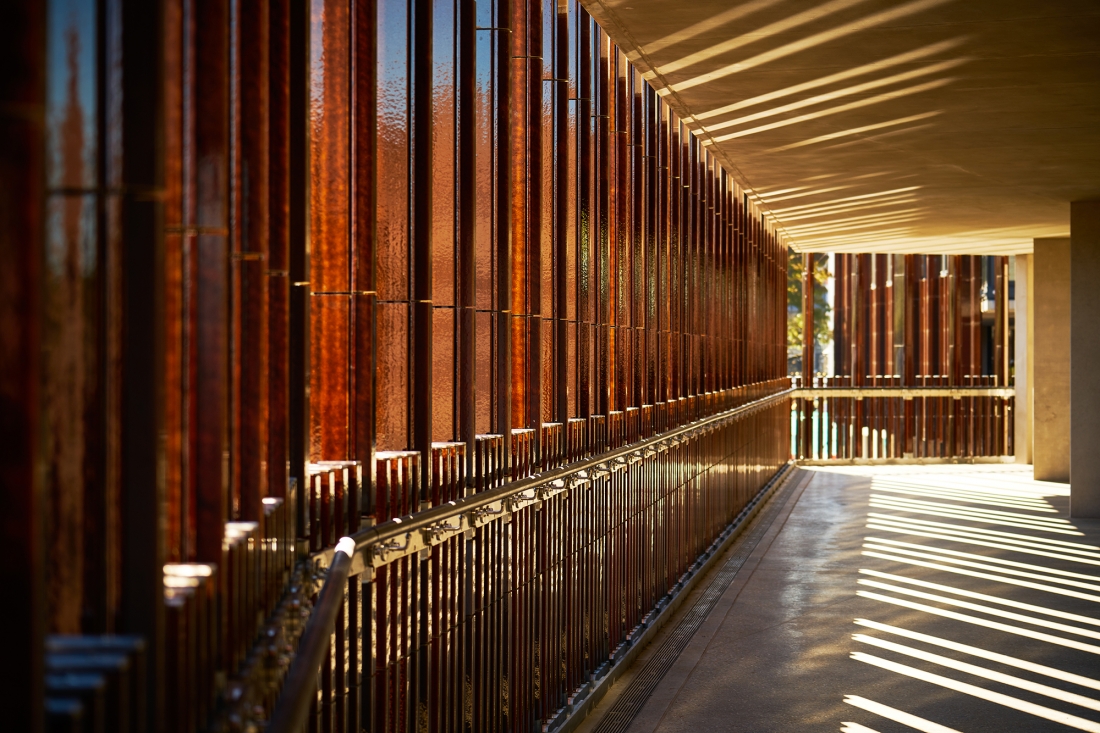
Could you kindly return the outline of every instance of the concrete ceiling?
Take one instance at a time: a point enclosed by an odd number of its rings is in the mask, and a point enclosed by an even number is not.
[[[1070,201],[1100,198],[1100,0],[586,0],[589,11],[766,210],[791,246],[801,250],[1011,254],[1031,251],[1032,238],[1068,235]]]

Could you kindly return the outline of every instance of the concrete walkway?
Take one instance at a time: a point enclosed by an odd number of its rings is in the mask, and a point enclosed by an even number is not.
[[[1033,481],[1029,470],[1013,466],[818,468],[788,502],[724,596],[628,728],[631,733],[698,731],[803,731],[969,733],[1016,731],[1100,731],[1100,521],[1067,519],[1068,486]],[[599,730],[601,712],[598,708],[580,730]],[[629,674],[599,707],[606,710],[630,679]]]

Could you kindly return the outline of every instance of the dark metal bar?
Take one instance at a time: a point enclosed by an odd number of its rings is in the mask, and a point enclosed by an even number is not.
[[[11,608],[13,628],[19,629],[10,642],[0,680],[9,723],[13,729],[41,733],[45,720],[43,641],[47,617],[44,571],[43,493],[35,476],[39,459],[38,432],[42,309],[42,269],[45,227],[43,197],[46,181],[45,113],[47,68],[45,47],[47,21],[45,4],[31,0],[20,0],[0,5],[0,67],[8,71],[0,78],[0,181],[0,210],[7,212],[0,222],[0,261],[6,262],[0,285],[5,300],[0,312],[0,352],[18,356],[0,361],[0,400],[5,406],[0,417],[0,484],[5,508],[3,528],[0,533],[0,577],[23,596]]]
[[[229,206],[229,5],[227,0],[204,0],[193,5],[194,17],[188,19],[193,36],[184,40],[194,52],[192,85],[186,92],[192,111],[185,134],[190,155],[185,164],[185,188],[190,205],[185,210],[185,225],[198,232],[192,240],[189,277],[192,289],[188,306],[193,316],[187,357],[192,365],[188,408],[190,435],[188,475],[189,494],[194,497],[195,559],[206,562],[218,562],[222,553],[223,525],[229,518],[228,476],[224,459],[228,452],[229,358]],[[199,182],[199,161],[203,161],[209,179]]]
[[[805,252],[802,257],[803,276],[802,281],[803,344],[802,367],[802,387],[809,387],[813,385],[815,348],[814,319],[814,289],[815,285],[814,266],[814,254]],[[802,410],[802,418],[800,429],[803,438],[801,448],[803,457],[810,458],[812,451],[812,402],[803,401],[799,403]]]
[[[410,0],[409,58],[410,94],[410,187],[409,296],[412,304],[408,369],[410,384],[424,386],[409,392],[409,446],[427,456],[431,449],[432,431],[433,390],[428,387],[432,382],[432,353],[433,331],[432,305],[433,291],[433,139],[435,119],[433,112],[433,9],[431,0]],[[421,485],[426,486],[429,478],[427,461],[422,461]]]
[[[262,516],[262,498],[268,494],[268,474],[264,469],[268,449],[269,379],[269,290],[268,275],[270,254],[269,165],[270,30],[269,7],[265,0],[237,0],[232,4],[233,50],[231,133],[235,143],[231,161],[231,181],[234,188],[232,250],[233,308],[233,351],[238,355],[232,373],[232,405],[230,439],[231,456],[230,476],[236,518],[257,522]]]
[[[290,67],[289,42],[290,0],[273,0],[269,9],[269,96],[268,207],[268,258],[266,272],[268,287],[268,351],[267,368],[268,372],[267,453],[267,491],[269,496],[291,499],[288,495],[289,431],[289,300],[290,294],[289,249],[289,71]]]
[[[476,441],[477,429],[476,369],[477,243],[477,204],[476,195],[477,175],[477,51],[476,8],[474,3],[459,3],[456,34],[457,54],[457,156],[458,178],[456,183],[458,225],[455,252],[456,270],[457,350],[456,389],[458,394],[456,420],[456,437],[466,444],[465,455],[466,459],[465,476],[475,476]]]
[[[149,33],[150,28],[161,28],[164,21],[164,2],[124,2],[116,18],[121,27],[111,28],[119,37],[118,58],[108,58],[112,68],[130,69],[116,89],[119,118],[108,123],[117,131],[120,160],[118,205],[122,215],[119,227],[121,282],[117,296],[123,319],[118,374],[113,375],[120,387],[119,432],[119,521],[126,529],[121,538],[119,570],[121,578],[118,631],[143,635],[147,645],[147,670],[151,683],[147,703],[147,730],[155,730],[162,719],[166,691],[163,686],[165,616],[162,591],[165,539],[160,530],[164,521],[164,483],[159,479],[162,462],[164,339],[164,205],[161,199],[164,189],[164,83],[160,63],[164,53],[162,33]]]
[[[287,207],[289,288],[288,325],[289,362],[287,368],[288,392],[288,443],[289,477],[295,489],[288,489],[295,509],[295,537],[307,537],[309,532],[306,466],[309,460],[310,412],[309,390],[310,376],[310,260],[309,256],[310,178],[308,117],[309,103],[309,31],[310,5],[306,0],[286,0],[289,4],[287,22],[288,77],[287,82],[287,146],[288,198]]]

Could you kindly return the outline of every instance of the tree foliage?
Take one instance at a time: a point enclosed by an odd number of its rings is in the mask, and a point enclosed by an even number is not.
[[[802,253],[788,249],[789,258],[787,290],[788,315],[787,330],[787,342],[788,348],[796,347],[801,348],[803,341],[802,287],[804,269]],[[831,309],[827,301],[826,285],[828,280],[832,275],[828,270],[828,254],[815,253],[814,258],[814,332],[815,342],[819,345],[827,345],[832,341]]]

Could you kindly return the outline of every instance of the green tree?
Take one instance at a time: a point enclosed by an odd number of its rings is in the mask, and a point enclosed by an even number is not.
[[[802,253],[788,249],[789,258],[787,287],[788,301],[787,344],[789,349],[796,348],[801,349],[803,341],[802,288],[804,270]],[[826,284],[831,275],[828,269],[828,254],[814,253],[814,336],[816,344],[823,346],[832,342],[831,309],[827,301]]]

